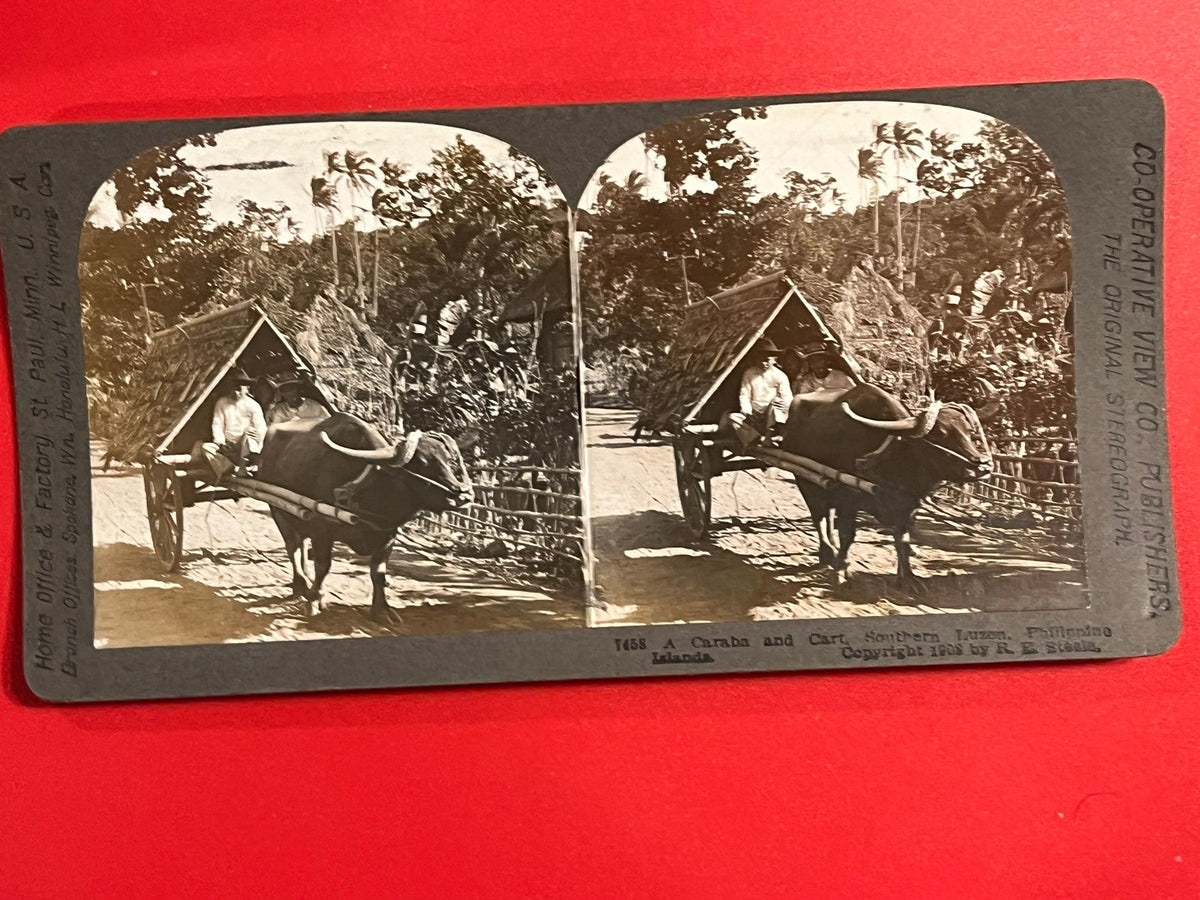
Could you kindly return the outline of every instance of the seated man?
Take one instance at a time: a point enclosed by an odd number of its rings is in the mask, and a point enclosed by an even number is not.
[[[787,377],[778,367],[779,349],[767,338],[756,343],[748,355],[752,363],[743,373],[739,395],[739,409],[722,417],[722,425],[732,426],[743,446],[748,446],[763,437],[770,437],[776,426],[786,422],[792,394]]]
[[[307,394],[309,384],[298,379],[291,379],[277,384],[275,401],[270,404],[266,414],[266,422],[268,426],[297,419],[324,419],[330,417],[330,412],[319,402]]]
[[[214,407],[212,426],[212,442],[202,444],[203,454],[218,481],[231,471],[240,476],[248,475],[248,468],[256,464],[267,429],[262,407],[248,392],[252,381],[243,371],[236,370],[224,381],[221,394]]]
[[[793,392],[796,397],[810,400],[830,402],[854,386],[856,382],[845,370],[846,365],[838,355],[828,350],[820,350],[809,354],[805,357],[804,366],[792,385]]]

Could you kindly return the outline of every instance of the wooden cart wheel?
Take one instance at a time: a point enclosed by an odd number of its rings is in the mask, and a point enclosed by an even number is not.
[[[161,463],[152,463],[143,469],[149,527],[152,544],[156,554],[167,571],[172,572],[178,570],[182,557],[183,518],[184,506],[183,483],[173,468]]]
[[[677,482],[683,514],[689,531],[696,538],[704,537],[708,532],[711,520],[711,480],[713,473],[712,456],[702,444],[700,439],[693,435],[683,434],[676,437],[674,447]]]

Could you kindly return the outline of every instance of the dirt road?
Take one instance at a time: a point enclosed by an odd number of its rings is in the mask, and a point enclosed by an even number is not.
[[[310,620],[290,598],[291,571],[277,530],[265,504],[246,499],[199,505],[185,511],[184,562],[177,573],[164,573],[150,545],[140,468],[101,472],[96,464],[100,450],[94,446],[92,483],[95,554],[95,642],[98,647],[156,646],[383,635],[457,633],[500,630],[582,627],[582,598],[550,587],[522,587],[504,561],[467,561],[408,545],[396,547],[388,568],[388,600],[404,617],[398,626],[377,625],[369,617],[371,584],[365,567],[343,547],[337,547],[325,590],[326,610]]]
[[[897,590],[892,540],[872,527],[861,527],[850,556],[852,577],[848,585],[836,589],[826,568],[815,567],[816,544],[802,499],[791,476],[777,470],[729,473],[713,480],[713,530],[706,539],[692,540],[681,518],[670,444],[661,441],[633,444],[630,428],[636,415],[632,411],[588,409],[588,475],[598,596],[606,607],[590,613],[592,625],[613,625],[1063,608],[1086,607],[1082,566],[1062,554],[1062,537],[1025,527],[951,526],[920,513],[913,541],[918,550],[913,569],[924,577],[925,593],[918,597]]]

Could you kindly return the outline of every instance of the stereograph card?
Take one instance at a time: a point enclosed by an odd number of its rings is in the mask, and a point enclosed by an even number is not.
[[[632,104],[23,127],[0,135],[0,239],[11,333],[22,496],[25,677],[40,698],[75,701],[528,680],[1141,656],[1166,651],[1180,630],[1163,380],[1163,108],[1156,90],[1141,81],[1110,81]]]

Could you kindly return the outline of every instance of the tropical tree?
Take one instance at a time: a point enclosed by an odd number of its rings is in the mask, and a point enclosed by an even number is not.
[[[918,161],[914,181],[914,186],[917,193],[915,223],[911,256],[912,269],[916,272],[919,268],[920,260],[922,217],[922,211],[930,177],[935,167],[928,159]]]
[[[668,259],[662,238],[654,239],[655,232],[666,227],[667,203],[643,196],[646,181],[639,173],[632,172],[620,182],[602,173],[594,203],[578,222],[585,239],[586,257],[580,271],[580,287],[589,339],[585,343],[591,353],[602,349],[615,355],[634,347],[663,349],[677,325],[682,309],[679,266]]]
[[[123,223],[128,224],[138,219],[161,218],[170,219],[176,228],[191,232],[207,223],[206,207],[211,196],[211,188],[204,172],[186,160],[186,149],[214,146],[214,135],[204,134],[158,146],[137,156],[113,175],[114,203]]]
[[[758,201],[752,178],[757,169],[757,153],[733,130],[737,120],[765,118],[766,111],[761,108],[726,110],[678,120],[644,134],[645,149],[660,164],[669,196],[654,214],[662,217],[657,237],[668,270],[683,272],[671,260],[689,259],[688,278],[710,294],[735,284],[753,266],[753,259],[767,232],[756,216]]]
[[[461,299],[467,304],[467,314],[476,321],[494,321],[504,303],[566,251],[565,206],[557,199],[545,173],[519,155],[513,155],[507,168],[488,160],[479,149],[459,136],[452,145],[435,152],[429,165],[409,173],[391,162],[382,168],[382,184],[372,195],[373,214],[388,226],[403,225],[404,267],[397,271],[393,296],[381,298],[380,319],[390,324],[403,323],[414,309],[423,303],[433,324],[448,304]]]
[[[318,218],[317,234],[323,230],[320,221],[320,211],[324,211],[330,236],[332,275],[335,286],[339,283],[339,268],[337,246],[337,225],[336,220],[337,198],[337,185],[329,177],[320,175],[312,177],[310,184],[311,201]],[[326,160],[328,165],[331,156],[327,155]]]
[[[902,197],[903,191],[901,167],[904,162],[916,159],[924,144],[922,131],[916,127],[914,123],[897,121],[890,124],[885,123],[876,125],[875,146],[882,148],[880,154],[881,160],[885,153],[890,153],[895,164],[895,233],[897,284],[903,289],[904,281],[904,251],[902,229]]]
[[[873,226],[874,244],[873,251],[876,257],[879,252],[879,199],[878,186],[882,176],[882,159],[876,150],[871,147],[860,147],[857,152],[857,176],[860,186],[860,201],[864,203],[869,199],[873,204]],[[867,188],[867,192],[863,191],[864,184]]]
[[[343,152],[341,169],[345,183],[349,190],[351,232],[355,263],[356,289],[358,296],[362,296],[364,287],[361,254],[359,238],[360,208],[356,201],[359,192],[367,190],[379,177],[374,168],[374,160],[365,153],[348,150]]]
[[[208,207],[212,189],[205,172],[188,160],[188,149],[213,146],[213,135],[200,135],[148,149],[115,173],[111,180],[113,201],[120,220],[119,228],[100,227],[90,215],[81,234],[79,253],[81,320],[85,336],[87,376],[104,392],[121,392],[140,357],[150,333],[191,314],[211,295],[212,286],[226,260],[223,256],[224,234],[213,225]]]

